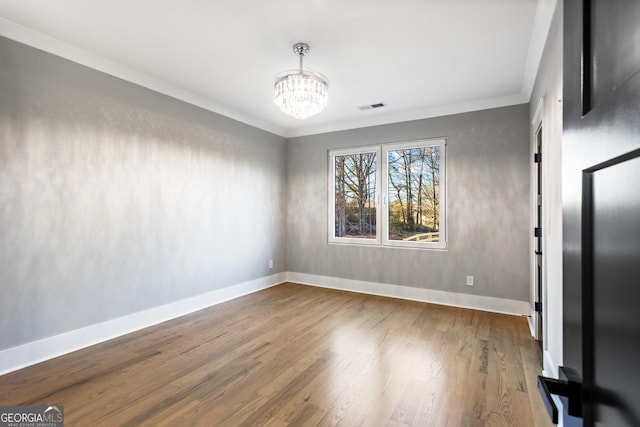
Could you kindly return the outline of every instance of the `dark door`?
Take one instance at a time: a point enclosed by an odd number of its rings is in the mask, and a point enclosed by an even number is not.
[[[564,326],[563,363],[582,379],[582,418],[585,426],[640,426],[640,0],[565,0],[564,7],[564,128],[563,134]]]

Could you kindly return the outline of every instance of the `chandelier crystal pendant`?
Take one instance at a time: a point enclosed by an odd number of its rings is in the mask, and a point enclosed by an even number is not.
[[[276,76],[274,83],[274,89],[275,103],[284,113],[297,119],[305,119],[319,113],[327,104],[327,91],[329,84],[328,79],[321,74],[310,70],[303,70],[303,59],[305,55],[309,53],[309,45],[305,43],[296,43],[293,47],[294,52],[299,56],[299,70],[286,71]]]

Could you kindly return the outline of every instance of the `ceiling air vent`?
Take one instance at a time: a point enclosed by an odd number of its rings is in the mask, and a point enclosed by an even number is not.
[[[375,109],[380,108],[385,106],[386,105],[382,102],[378,102],[373,104],[360,106],[358,107],[357,108],[363,111],[366,110]]]

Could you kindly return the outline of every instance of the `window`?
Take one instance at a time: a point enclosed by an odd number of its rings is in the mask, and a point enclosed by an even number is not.
[[[380,213],[378,207],[379,192],[378,165],[380,154],[380,147],[366,147],[358,150],[336,150],[330,152],[331,176],[330,194],[331,206],[329,214],[332,241],[345,243],[376,244],[380,243],[377,226],[380,222]]]
[[[446,247],[445,222],[445,139],[415,141],[350,149],[330,150],[329,158],[329,241],[333,243],[344,243],[427,248],[442,248]]]

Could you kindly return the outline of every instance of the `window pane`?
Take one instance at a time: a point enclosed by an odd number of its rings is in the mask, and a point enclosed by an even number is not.
[[[438,146],[423,147],[394,150],[388,151],[388,168],[389,232],[388,239],[402,241],[439,242],[440,238],[439,216],[440,206],[440,155]]]
[[[335,157],[335,237],[341,237],[375,239],[376,235],[376,153],[360,153]]]

